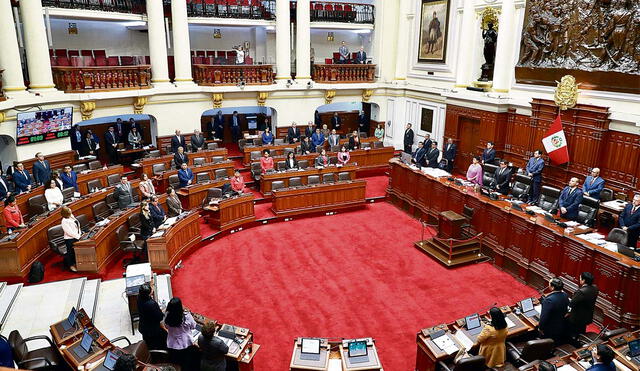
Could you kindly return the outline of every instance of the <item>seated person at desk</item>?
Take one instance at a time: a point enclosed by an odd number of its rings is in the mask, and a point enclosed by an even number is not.
[[[152,215],[151,216],[150,205],[148,201],[143,201],[141,204],[141,211],[139,216],[140,222],[140,237],[146,241],[154,232],[155,234],[156,229]]]
[[[245,188],[244,180],[241,175],[239,170],[236,169],[234,172],[234,176],[231,179],[231,186],[232,190],[239,193],[243,193]]]
[[[586,177],[583,187],[583,192],[584,196],[591,197],[600,200],[600,194],[603,189],[605,184],[605,180],[599,176],[600,172],[600,168],[593,168],[590,175]]]
[[[309,154],[314,151],[315,151],[315,148],[309,138],[305,136],[302,141],[301,143],[300,150],[301,154],[306,155],[304,154]]]
[[[64,197],[61,191],[57,186],[56,180],[50,180],[47,188],[45,191],[44,195],[47,202],[48,211],[52,211],[63,204]]]
[[[142,173],[141,180],[139,184],[139,189],[145,199],[148,199],[155,195],[155,189],[153,184],[146,173]]]
[[[137,301],[139,316],[139,330],[148,348],[154,350],[166,350],[167,331],[163,327],[162,322],[164,315],[159,305],[151,296],[152,292],[151,287],[148,283],[144,283],[139,289]]]
[[[508,195],[510,189],[509,182],[511,178],[511,170],[509,169],[505,160],[501,160],[499,167],[495,172],[495,177],[492,181],[491,187],[495,190],[504,195]]]
[[[349,162],[350,158],[350,154],[345,145],[342,145],[340,150],[337,155],[338,163],[342,165],[346,165]]]
[[[478,186],[482,186],[483,182],[483,172],[482,165],[480,165],[480,160],[476,157],[472,157],[472,163],[469,167],[466,176],[468,181],[473,183]]]
[[[12,175],[13,180],[15,185],[15,191],[18,193],[22,193],[31,191],[32,187],[31,178],[28,170],[24,169],[24,165],[22,163],[18,163],[15,170]]]
[[[559,203],[560,213],[561,217],[571,220],[577,218],[579,206],[583,198],[583,194],[582,190],[578,188],[578,178],[574,177],[570,179],[568,186],[563,189],[560,195],[559,199]]]
[[[197,355],[197,351],[193,346],[193,342],[191,334],[192,330],[196,328],[196,323],[192,316],[189,312],[184,310],[181,300],[177,297],[173,297],[168,303],[166,312],[165,323],[168,332],[167,341],[167,347],[169,351],[171,362],[180,365],[183,370],[197,370],[198,364],[194,361],[200,359]]]
[[[173,159],[176,167],[176,169],[180,169],[182,164],[184,163],[188,164],[189,160],[188,155],[184,152],[184,148],[182,147],[178,147],[177,151],[174,155]]]
[[[63,169],[63,171],[60,175],[60,178],[63,184],[63,189],[69,188],[73,187],[74,188],[76,192],[78,192],[77,175],[75,171],[73,171],[70,165],[65,165]]]
[[[176,192],[172,187],[168,187],[166,192],[168,196],[166,200],[168,211],[168,217],[174,217],[180,215],[183,211],[181,202]]]
[[[485,357],[487,367],[499,367],[503,366],[506,358],[506,340],[508,332],[507,324],[504,315],[500,309],[494,306],[489,312],[491,317],[491,323],[484,326],[477,338],[477,342],[479,345],[479,354]]]
[[[261,157],[260,161],[261,169],[263,174],[270,170],[274,170],[274,161],[272,157],[270,157],[270,151],[266,148],[263,152],[263,157]]]
[[[358,149],[362,146],[361,145],[359,134],[357,130],[354,130],[351,137],[349,139],[349,149],[352,150]]]
[[[297,124],[294,122],[292,122],[292,126],[287,130],[287,134],[288,142],[291,144],[295,143],[300,141],[301,134],[299,129],[297,128]]]
[[[125,353],[120,355],[116,361],[114,365],[113,371],[136,371],[137,367],[137,362],[136,358],[133,354]]]
[[[229,350],[228,346],[219,338],[215,336],[215,322],[209,321],[202,326],[201,334],[198,339],[198,345],[202,353],[201,358],[200,371],[226,371],[226,355]]]
[[[315,160],[315,166],[318,167],[324,167],[328,166],[329,162],[328,156],[326,154],[326,150],[324,149],[322,149],[320,155],[317,156]]]
[[[568,310],[569,299],[567,294],[563,290],[564,285],[562,280],[558,278],[552,278],[549,283],[549,288],[552,292],[541,299],[541,312],[538,327],[542,338],[550,338],[554,340],[556,346],[564,344],[566,336],[564,327],[565,316]]]
[[[194,133],[191,137],[190,142],[192,152],[197,152],[197,151],[205,148],[205,141],[204,137],[198,129],[194,129]]]
[[[613,361],[615,357],[614,351],[608,346],[604,344],[599,344],[592,349],[592,357],[595,363],[585,371],[616,371],[617,369]]]
[[[619,217],[619,226],[628,233],[627,246],[636,249],[638,240],[640,233],[640,194],[636,194],[633,198],[632,202],[626,205]]]
[[[142,137],[135,127],[133,127],[129,133],[128,136],[128,143],[133,149],[137,149],[142,147]]]
[[[179,187],[182,188],[188,186],[192,184],[193,184],[194,177],[193,170],[189,169],[186,162],[185,162],[181,164],[181,167],[179,171],[178,169]]]
[[[121,182],[117,185],[116,185],[114,190],[114,194],[117,199],[119,209],[124,209],[130,206],[134,202],[133,195],[133,191],[131,185],[128,181],[127,176],[121,176]]]
[[[9,233],[18,228],[25,228],[26,226],[24,222],[23,217],[19,208],[18,208],[16,200],[14,194],[5,199],[4,203],[4,207],[3,214],[5,221],[5,226]]]
[[[295,154],[292,152],[288,152],[287,157],[285,161],[285,169],[288,170],[297,169],[298,167],[298,162],[296,158],[295,159]]]
[[[154,225],[157,229],[167,219],[166,215],[162,207],[158,201],[158,197],[155,195],[151,197],[150,210]]]
[[[328,137],[328,143],[330,147],[334,147],[339,145],[339,142],[340,138],[335,129],[332,129],[330,134]]]
[[[425,160],[426,158],[427,149],[424,148],[424,144],[422,141],[418,143],[418,146],[412,156],[412,162],[416,164],[416,165],[420,167],[424,167],[426,164]]]
[[[325,138],[323,134],[321,132],[319,128],[317,128],[311,138],[312,143],[314,147],[314,151],[317,146],[321,146],[324,144]]]
[[[274,142],[274,137],[272,133],[270,132],[270,128],[268,127],[266,127],[264,132],[263,132],[261,137],[262,139],[263,145],[272,145]]]
[[[65,267],[73,272],[77,272],[76,264],[76,260],[74,248],[74,243],[80,239],[82,235],[81,227],[79,221],[74,217],[70,208],[63,206],[61,210],[61,217],[62,215],[61,225],[64,235],[63,235],[66,251],[63,257],[63,262]]]

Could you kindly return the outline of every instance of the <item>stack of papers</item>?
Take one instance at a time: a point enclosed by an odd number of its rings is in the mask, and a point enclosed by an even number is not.
[[[557,367],[557,371],[574,371],[576,370],[573,366],[569,365],[564,365],[558,368]]]
[[[434,168],[426,167],[427,168],[422,168],[422,172],[426,174],[430,175],[434,177],[450,177],[451,175],[450,173],[444,170],[438,168]]]
[[[176,217],[170,217],[172,218],[168,218],[163,224],[164,227],[169,227],[175,223],[177,219]]]
[[[541,208],[537,206],[529,206],[524,210],[528,211],[532,211],[537,214],[544,214],[546,211]]]
[[[449,355],[454,353],[458,351],[458,348],[456,344],[451,340],[447,334],[445,334],[441,336],[432,340],[436,345],[436,346]]]
[[[456,340],[468,351],[469,350],[473,347],[474,343],[469,339],[463,331],[457,331],[454,336],[455,336]]]
[[[160,237],[164,234],[164,230],[160,230],[156,232],[149,237],[154,238]]]
[[[588,233],[575,236],[581,239],[582,239],[600,246],[603,246],[607,244],[607,241],[604,240],[605,236],[599,233],[594,232],[592,233]]]
[[[108,224],[110,221],[109,219],[105,219],[101,221],[100,221],[95,224],[96,226],[101,227]]]
[[[620,200],[611,200],[613,201],[608,201],[601,204],[603,205],[610,208],[614,209],[618,211],[622,211],[627,204],[627,202]]]
[[[506,317],[505,318],[507,324],[507,328],[511,328],[516,327],[516,325],[510,318]]]

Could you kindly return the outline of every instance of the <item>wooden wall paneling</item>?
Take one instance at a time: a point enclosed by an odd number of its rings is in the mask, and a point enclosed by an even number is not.
[[[531,252],[533,243],[532,236],[535,229],[535,224],[528,219],[515,214],[510,214],[509,219],[508,238],[507,247],[505,250],[505,270],[525,282],[527,276],[526,273],[529,268]],[[512,261],[511,267],[507,266],[507,261]]]
[[[483,246],[487,245],[493,252],[493,257],[496,265],[500,267],[504,266],[504,253],[506,245],[508,229],[508,213],[497,207],[490,204],[486,204],[484,232],[482,244]]]
[[[581,273],[590,271],[593,264],[593,258],[594,254],[593,249],[571,238],[567,238],[562,246],[558,277],[562,278],[568,290],[571,291],[575,291],[579,286],[579,278]]]
[[[612,187],[627,191],[640,188],[640,136],[631,134],[614,131],[609,131],[606,136],[603,144],[604,148],[598,163],[601,168],[601,175],[607,182],[605,187]]]
[[[624,277],[628,276],[628,267],[624,268],[621,264],[618,263],[616,258],[605,254],[600,253],[595,255],[593,267],[591,271],[598,286],[599,290],[599,294],[597,299],[597,303],[599,307],[603,308],[604,316],[613,319],[614,321],[621,322],[622,318],[620,311],[620,298]]]
[[[534,239],[531,251],[529,276],[527,278],[528,283],[537,288],[542,288],[547,286],[548,280],[556,275],[558,263],[557,255],[560,250],[560,237],[553,230],[541,225],[536,225],[533,235]]]
[[[510,110],[508,114],[505,137],[505,144],[502,157],[511,162],[517,167],[522,168],[525,166],[528,159],[531,155],[531,149],[532,145],[531,141],[532,137],[530,132],[531,130],[531,117],[524,115],[516,114],[514,110]]]
[[[622,322],[636,327],[640,322],[640,290],[637,289],[640,285],[640,267],[633,266],[629,268],[629,273],[625,279],[625,283],[620,294],[620,299],[622,306]]]

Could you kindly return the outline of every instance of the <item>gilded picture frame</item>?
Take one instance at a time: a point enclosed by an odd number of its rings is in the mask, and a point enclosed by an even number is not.
[[[418,48],[418,62],[423,63],[445,63],[448,33],[450,0],[422,0],[420,17],[420,24]]]

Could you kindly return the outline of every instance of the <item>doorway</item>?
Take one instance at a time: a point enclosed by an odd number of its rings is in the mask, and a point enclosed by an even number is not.
[[[478,155],[477,151],[480,144],[480,119],[471,118],[462,116],[459,116],[459,133],[458,137],[460,138],[459,147],[459,152],[457,156],[456,165],[459,171],[465,172],[465,170],[471,162],[473,157]]]

